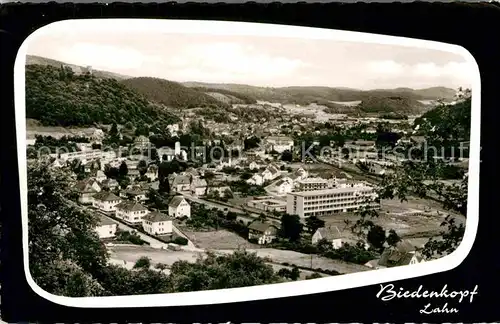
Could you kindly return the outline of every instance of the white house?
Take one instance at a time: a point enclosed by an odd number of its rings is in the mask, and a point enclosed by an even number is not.
[[[134,201],[123,201],[116,206],[116,217],[121,219],[128,223],[134,224],[138,224],[142,223],[142,218],[149,213],[148,209],[139,203]]]
[[[254,174],[251,178],[247,180],[247,183],[257,185],[262,185],[264,182],[264,178],[259,174]]]
[[[259,169],[260,167],[260,166],[256,161],[252,161],[251,163],[250,161],[249,168],[251,170]]]
[[[145,176],[151,180],[151,181],[155,181],[158,177],[158,167],[154,165],[150,166],[145,174]]]
[[[84,204],[91,204],[93,200],[93,196],[101,191],[101,188],[95,179],[86,179],[88,180],[83,180],[79,182],[75,185],[74,189],[78,191],[79,198],[78,199],[79,203]]]
[[[394,247],[390,247],[385,249],[380,258],[375,264],[372,264],[374,268],[379,269],[398,266],[409,265],[425,262],[422,256],[412,244],[406,241],[401,241]]]
[[[337,226],[333,226],[335,227],[331,227],[325,228],[325,227],[317,229],[315,233],[313,234],[312,239],[312,244],[317,244],[320,240],[325,239],[330,242],[331,242],[334,249],[338,249],[342,247],[346,243],[352,244],[356,244],[358,242],[339,230]]]
[[[190,191],[191,188],[190,181],[189,177],[184,175],[173,175],[169,177],[170,186],[172,191],[177,192],[181,192]]]
[[[292,191],[294,186],[293,184],[293,180],[287,177],[280,179],[276,184],[275,183],[278,194],[283,195],[281,194],[286,194]]]
[[[117,223],[116,223],[100,214],[100,218],[99,223],[97,227],[96,226],[96,231],[100,239],[111,238],[115,236],[117,228]]]
[[[266,181],[270,181],[275,179],[281,174],[280,169],[273,165],[269,165],[262,173],[262,176],[265,182]]]
[[[249,240],[253,239],[257,239],[258,244],[265,244],[270,243],[277,237],[278,228],[274,225],[259,221],[253,221],[248,227],[249,231],[248,238]]]
[[[157,211],[154,211],[143,217],[142,224],[144,231],[152,235],[163,235],[172,233],[172,220],[164,214]]]
[[[96,181],[97,181],[101,183],[103,181],[107,179],[107,178],[103,171],[99,170],[97,170],[96,175]]]
[[[116,210],[116,205],[117,205],[123,200],[111,192],[101,191],[93,196],[93,200],[92,203],[93,207],[94,207],[104,212],[115,212]]]
[[[198,196],[202,196],[206,194],[207,187],[207,183],[206,180],[197,178],[194,178],[191,184],[191,191],[194,195]]]
[[[269,146],[271,150],[273,150],[279,153],[281,153],[287,150],[292,150],[293,148],[294,143],[292,138],[287,137],[283,136],[272,136],[265,139],[266,146]]]
[[[190,205],[183,196],[174,196],[170,202],[168,206],[168,212],[169,216],[178,218],[182,217],[186,217],[190,218],[191,214],[191,209]]]

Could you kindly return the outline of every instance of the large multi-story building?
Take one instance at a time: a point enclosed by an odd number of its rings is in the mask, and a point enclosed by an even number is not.
[[[61,153],[59,157],[62,161],[69,161],[77,159],[84,161],[94,160],[99,159],[112,159],[117,156],[116,152],[112,151],[92,150],[86,150],[82,151],[70,152],[65,153]],[[57,158],[57,154],[53,157]]]
[[[304,191],[319,190],[326,189],[330,186],[328,180],[321,178],[305,178],[307,179],[303,179],[296,181],[296,185],[298,190],[300,191]]]
[[[366,206],[368,200],[376,195],[372,187],[366,186],[361,186],[357,187],[336,188],[328,189],[297,192],[292,192],[287,195],[287,214],[298,215],[303,218],[311,216],[319,216],[342,212],[351,212],[356,210],[362,206]]]

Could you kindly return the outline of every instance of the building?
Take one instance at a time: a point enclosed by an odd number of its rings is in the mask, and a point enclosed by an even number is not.
[[[145,190],[138,188],[133,188],[126,190],[119,194],[124,198],[126,198],[131,199],[135,201],[146,201],[147,199],[146,194],[147,194],[146,190]]]
[[[294,171],[291,177],[293,180],[297,180],[304,179],[308,177],[308,173],[302,168],[298,168],[298,169]]]
[[[146,207],[135,201],[123,201],[116,205],[116,217],[121,219],[128,223],[133,224],[138,224],[142,223],[142,218],[149,213],[148,209]]]
[[[100,239],[112,238],[115,237],[117,229],[117,223],[116,223],[102,215],[99,215],[99,223],[97,227],[96,226],[96,231]]]
[[[286,211],[287,203],[284,201],[271,198],[266,198],[264,199],[254,199],[247,202],[248,206],[253,208],[269,212],[284,212]]]
[[[278,230],[277,226],[265,222],[257,221],[253,221],[248,227],[249,232],[248,237],[249,240],[257,240],[257,244],[265,244],[270,243],[276,238]]]
[[[196,178],[195,177],[191,183],[191,186],[190,186],[192,194],[196,196],[202,196],[206,194],[207,188],[207,183],[205,179]]]
[[[336,188],[296,192],[292,192],[287,195],[287,214],[298,215],[301,217],[318,216],[342,212],[351,212],[357,210],[358,208],[367,204],[367,200],[375,198],[375,193],[372,187],[364,186],[358,187]]]
[[[87,151],[82,151],[63,153],[60,154],[59,158],[64,161],[69,161],[73,160],[78,159],[83,162],[88,161],[100,159],[106,160],[107,159],[112,159],[116,157],[116,153],[113,151],[91,150],[85,150]]]
[[[110,213],[111,212],[115,212],[116,210],[116,205],[117,205],[123,200],[111,192],[103,191],[101,191],[93,196],[93,200],[92,203],[93,207],[94,207],[104,212]]]
[[[101,187],[96,180],[91,178],[91,179],[82,180],[75,185],[74,188],[78,193],[79,197],[78,202],[82,204],[91,204],[93,201],[93,196],[98,193],[101,192]]]
[[[275,185],[277,191],[279,195],[283,195],[293,191],[293,180],[287,177],[286,177],[277,181]]]
[[[101,182],[107,179],[107,178],[103,171],[101,170],[97,170],[96,175],[96,180],[101,183],[103,183]]]
[[[320,178],[307,178],[305,179],[300,179],[296,181],[296,184],[298,191],[302,191],[321,190],[326,189],[330,186],[328,180]]]
[[[162,162],[168,161],[167,162],[171,161],[175,158],[176,154],[175,155],[175,150],[169,147],[160,147],[162,148],[158,148],[157,151],[158,155]]]
[[[146,177],[152,181],[155,181],[158,177],[158,168],[156,165],[153,165],[149,166],[146,173],[145,174]]]
[[[152,235],[162,235],[171,234],[173,230],[172,229],[172,220],[166,215],[157,211],[154,211],[143,217],[142,222],[143,230]]]
[[[119,187],[119,184],[117,180],[113,179],[107,179],[101,182],[101,186],[104,188],[109,188],[107,189],[113,190]]]
[[[367,266],[371,266],[376,269],[380,269],[398,266],[409,265],[421,263],[425,261],[421,255],[413,245],[406,241],[401,241],[394,247],[386,248],[378,261],[373,260],[368,262]]]
[[[334,249],[338,249],[346,243],[351,244],[356,244],[357,240],[353,239],[352,236],[339,230],[337,226],[327,227],[320,228],[316,230],[312,237],[312,244],[316,244],[320,241],[324,239],[331,243]]]
[[[264,182],[264,179],[262,175],[260,174],[254,174],[251,178],[247,180],[247,183],[261,186]]]
[[[269,165],[262,173],[261,175],[264,181],[271,181],[275,179],[281,175],[280,169],[277,166],[273,165]]]
[[[148,138],[146,136],[142,135],[141,135],[137,137],[136,138],[134,141],[134,146],[141,149],[145,149],[149,147],[150,146],[150,142]]]
[[[191,214],[191,209],[190,205],[184,197],[180,196],[174,196],[170,202],[169,203],[168,208],[168,212],[169,216],[178,218],[185,217],[190,218]]]
[[[275,152],[281,153],[287,150],[288,150],[292,151],[293,149],[294,144],[293,139],[285,136],[270,136],[265,139],[265,143],[268,148],[272,151],[277,151]]]
[[[177,192],[189,192],[191,189],[191,183],[189,177],[184,175],[173,175],[169,177],[170,186],[172,191]]]

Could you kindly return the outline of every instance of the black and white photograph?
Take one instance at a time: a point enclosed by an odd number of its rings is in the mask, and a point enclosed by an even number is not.
[[[270,285],[306,281],[350,280],[349,275],[364,272],[375,274],[391,267],[403,271],[436,261],[455,252],[463,242],[468,206],[472,100],[477,67],[457,51],[415,45],[368,41],[371,37],[334,39],[254,33],[245,23],[227,23],[227,33],[210,31],[209,25],[220,22],[207,22],[197,31],[135,31],[116,24],[75,20],[72,29],[66,23],[47,25],[28,38],[24,72],[27,213],[27,252],[31,279],[43,290],[54,295],[69,297],[93,297],[162,294]]]

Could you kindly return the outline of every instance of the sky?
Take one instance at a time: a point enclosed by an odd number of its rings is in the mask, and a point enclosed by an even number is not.
[[[97,70],[103,70],[135,77],[143,76],[156,77],[179,82],[194,81],[212,83],[234,83],[273,87],[292,86],[315,86],[344,87],[360,89],[373,89],[407,87],[416,89],[437,86],[443,86],[452,88],[469,87],[473,70],[463,57],[453,53],[421,48],[339,41],[275,37],[169,33],[161,31],[155,32],[128,31],[124,32],[117,28],[84,28],[82,24],[77,28],[56,28],[57,24],[28,42],[28,54],[41,56],[77,65],[90,66]]]

